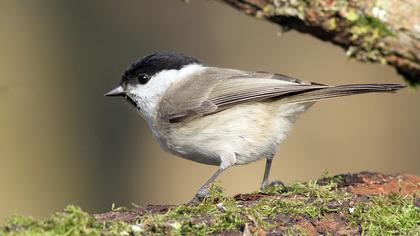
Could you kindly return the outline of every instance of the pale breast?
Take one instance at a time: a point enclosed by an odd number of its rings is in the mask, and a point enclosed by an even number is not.
[[[279,144],[284,140],[291,129],[298,114],[306,110],[310,104],[286,104],[282,105],[278,102],[272,102],[268,103],[252,103],[239,105],[230,109],[214,114],[198,118],[184,123],[172,124],[168,127],[171,131],[164,134],[165,142],[160,141],[164,147],[175,154],[188,159],[202,163],[214,165],[219,165],[221,161],[219,153],[225,153],[227,152],[236,154],[236,164],[244,164],[264,158],[271,158],[275,153]]]

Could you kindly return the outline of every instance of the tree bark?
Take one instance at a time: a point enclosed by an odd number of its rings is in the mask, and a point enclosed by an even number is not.
[[[200,204],[193,204],[134,206],[130,208],[120,207],[112,207],[112,211],[92,215],[75,206],[68,206],[63,210],[55,213],[44,219],[35,219],[31,217],[15,216],[0,223],[0,235],[114,235],[125,236],[150,235],[296,235],[417,235],[420,231],[420,199],[418,195],[420,188],[420,176],[406,174],[388,175],[363,171],[362,173],[340,175],[307,182],[296,182],[291,184],[267,186],[263,191],[236,195],[228,198],[215,185],[211,186],[209,194]]]
[[[416,0],[367,0],[361,1],[351,0],[347,1],[331,0],[316,0],[312,1],[300,0],[216,0],[225,3],[249,15],[278,24],[285,31],[291,29],[310,34],[322,40],[331,42],[345,49],[347,55],[360,61],[387,64],[394,66],[410,85],[420,85],[420,1]]]
[[[345,174],[318,180],[317,184],[305,190],[308,186],[304,184],[290,185],[280,192],[272,194],[262,193],[236,194],[233,199],[240,212],[230,210],[221,199],[215,198],[206,206],[201,206],[205,210],[200,212],[197,208],[180,205],[151,205],[120,211],[116,210],[94,215],[98,222],[121,221],[131,223],[139,223],[145,235],[154,234],[170,234],[176,232],[183,235],[183,229],[188,228],[188,234],[194,235],[204,231],[192,231],[203,226],[212,229],[205,234],[218,235],[363,235],[376,234],[374,228],[379,228],[384,235],[391,231],[395,235],[410,235],[420,229],[420,214],[415,209],[420,206],[420,200],[416,194],[420,189],[420,176],[406,174],[388,175],[371,172],[363,172],[354,174]],[[226,224],[238,219],[231,215],[236,213],[248,220],[235,227],[225,227],[220,223],[220,219],[227,220]],[[311,205],[321,209],[319,215],[312,215],[310,210],[303,213],[298,213],[300,209]],[[264,205],[273,212],[277,209],[281,209],[280,213],[276,213],[270,217],[254,218],[265,214]],[[388,223],[382,224],[388,218],[399,218],[400,223],[394,222],[397,226],[392,226]],[[339,184],[327,191],[324,186],[338,179]],[[412,225],[410,230],[399,228],[399,224]],[[172,216],[166,219],[157,217],[162,215]],[[336,197],[342,194],[347,194],[345,198]],[[264,222],[272,225],[264,228]],[[277,201],[274,207],[268,205]],[[407,201],[405,204],[401,204],[400,200]],[[224,217],[215,217],[220,213]],[[405,214],[411,209],[412,214]],[[304,205],[293,205],[300,202]],[[255,209],[256,205],[263,208]],[[214,211],[216,205],[219,211]],[[292,205],[284,204],[285,201]],[[191,215],[187,219],[185,215]],[[160,222],[154,222],[157,218]],[[400,211],[395,209],[406,209]]]

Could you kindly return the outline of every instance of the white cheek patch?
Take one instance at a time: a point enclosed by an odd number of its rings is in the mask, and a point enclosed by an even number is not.
[[[196,73],[204,69],[203,65],[195,64],[192,64],[185,66],[179,70],[171,69],[173,70],[164,70],[154,75],[146,84],[142,85],[138,85],[129,89],[131,95],[141,109],[145,116],[149,116],[153,114],[161,97],[166,90],[173,84],[178,82],[186,78],[192,74]]]

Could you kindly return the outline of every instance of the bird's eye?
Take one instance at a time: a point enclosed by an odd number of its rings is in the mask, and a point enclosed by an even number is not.
[[[144,74],[140,74],[137,78],[139,83],[141,84],[145,84],[149,81],[150,77],[148,75]]]

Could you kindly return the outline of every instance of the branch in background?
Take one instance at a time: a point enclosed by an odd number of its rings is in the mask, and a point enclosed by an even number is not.
[[[264,19],[278,24],[285,30],[293,29],[303,33],[308,33],[322,40],[331,42],[344,48],[348,56],[363,62],[372,62],[392,65],[411,85],[420,85],[420,0],[366,0],[362,1],[350,0],[316,0],[312,1],[302,0],[217,0],[228,4],[245,13],[260,19]]]

